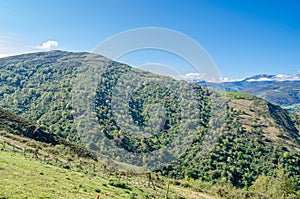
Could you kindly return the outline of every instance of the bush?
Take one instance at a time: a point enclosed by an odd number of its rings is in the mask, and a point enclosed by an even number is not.
[[[285,174],[283,170],[276,170],[274,176],[268,176],[262,175],[257,178],[250,188],[250,190],[264,194],[272,198],[297,198],[296,194],[296,190],[293,179],[288,177],[289,176]]]
[[[95,192],[97,193],[101,193],[101,190],[99,188],[95,188]]]
[[[115,179],[110,179],[108,184],[112,186],[120,188],[125,189],[131,190],[132,189],[128,184]]]

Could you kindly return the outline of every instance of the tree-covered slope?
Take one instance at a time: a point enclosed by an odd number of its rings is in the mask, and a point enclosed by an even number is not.
[[[33,140],[38,143],[43,143],[52,147],[60,145],[69,148],[70,155],[90,159],[97,160],[94,154],[85,147],[68,141],[48,131],[46,127],[37,124],[31,121],[18,116],[4,109],[0,108],[0,130],[4,136],[22,138],[28,138]]]
[[[86,53],[72,53],[60,51],[52,51],[45,53],[40,53],[28,54],[0,59],[0,96],[2,100],[0,102],[0,107],[6,108],[19,115],[46,126],[54,133],[70,140],[76,140],[76,128],[73,123],[72,100],[72,96],[71,91],[76,77],[76,73],[82,65],[86,65],[92,62],[100,66],[107,64],[108,60],[100,56]]]
[[[81,142],[99,154],[108,156],[117,161],[129,163],[159,171],[166,175],[178,178],[192,178],[215,182],[229,182],[235,186],[242,187],[249,187],[261,174],[270,175],[277,169],[282,168],[288,175],[300,180],[299,157],[299,132],[297,126],[298,118],[277,106],[255,97],[238,93],[219,94],[201,86],[135,69],[123,64],[115,62],[96,54],[55,51],[41,53],[29,54],[0,59],[0,94],[2,98],[0,106],[46,126],[50,131],[72,141]]]

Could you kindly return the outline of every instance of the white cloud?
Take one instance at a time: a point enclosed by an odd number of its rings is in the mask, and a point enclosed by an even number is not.
[[[248,82],[252,82],[267,81],[300,81],[300,75],[298,74],[276,74],[278,75],[274,75],[268,78],[264,77],[258,78],[259,79],[252,78],[247,80]]]
[[[37,45],[35,48],[42,50],[49,50],[54,47],[57,47],[58,46],[58,42],[53,40],[49,40],[43,43],[41,44],[43,45]]]
[[[244,80],[242,79],[232,79],[225,77],[220,77],[218,78],[207,80],[207,82],[217,83],[228,82],[236,82]]]
[[[188,73],[184,75],[183,74],[183,79],[190,80],[196,80],[200,81],[202,80],[203,82],[205,74],[201,73]]]
[[[204,74],[202,73],[189,73],[185,74],[186,77],[191,78],[203,78],[204,76]]]
[[[217,83],[226,82],[234,82],[244,80],[242,79],[232,79],[225,77],[217,77],[213,79],[206,79],[205,74],[203,73],[186,73],[188,74],[181,75],[177,75],[171,76],[175,79],[180,80],[186,80],[191,82],[200,81],[204,81]]]
[[[275,81],[275,79],[262,77],[262,78],[255,79],[251,79],[245,80],[248,82],[255,82],[268,81]]]
[[[176,74],[169,74],[168,76],[172,77],[174,79],[179,80],[194,81],[204,81],[204,74],[200,73],[192,73],[182,74],[182,75],[178,73]]]

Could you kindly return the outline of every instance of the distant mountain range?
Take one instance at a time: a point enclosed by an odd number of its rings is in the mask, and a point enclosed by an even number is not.
[[[262,74],[258,75],[255,75],[251,77],[247,78],[246,78],[242,81],[253,82],[263,82],[267,81],[271,82],[278,81],[282,82],[289,81],[300,81],[300,74],[293,74],[295,75],[287,74],[281,74],[273,75]]]
[[[289,74],[282,74],[272,75],[262,74],[249,77],[241,80],[231,81],[227,81],[219,83],[214,82],[190,81],[201,85],[209,87],[215,90],[231,92],[241,92],[253,95],[267,100],[275,104],[279,105],[288,110],[299,113],[300,111],[300,74],[291,75]]]

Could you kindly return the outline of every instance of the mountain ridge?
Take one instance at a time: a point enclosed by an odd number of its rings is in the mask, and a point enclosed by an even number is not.
[[[198,85],[142,71],[95,54],[54,51],[23,55],[0,59],[0,94],[3,98],[0,102],[0,106],[47,127],[53,133],[70,141],[83,144],[95,152],[111,157],[115,160],[159,170],[162,174],[176,178],[187,178],[199,179],[216,183],[226,181],[237,187],[249,187],[261,174],[272,175],[277,168],[284,168],[289,175],[296,177],[300,176],[300,171],[295,165],[299,159],[299,134],[297,120],[297,116],[287,112],[259,98],[239,93],[225,93],[225,97],[206,88]],[[213,142],[206,155],[202,156],[200,152],[207,147],[207,140]],[[216,115],[225,113],[222,122],[218,123]],[[152,132],[149,137],[142,137],[137,133]],[[221,104],[214,104],[213,98],[221,98]],[[94,80],[90,74],[100,74]],[[186,135],[186,137],[177,137],[177,135]],[[152,152],[156,152],[153,156],[149,157]],[[80,84],[76,84],[79,76]],[[90,89],[96,84],[95,90]],[[87,107],[85,99],[89,102]]]
[[[270,75],[264,74],[259,75],[255,75],[241,80],[236,80],[221,82],[210,82],[194,81],[190,81],[200,85],[205,86],[218,91],[241,92],[254,95],[258,97],[262,98],[274,104],[279,105],[288,110],[296,113],[300,112],[300,76],[299,74],[294,75],[284,74]]]

